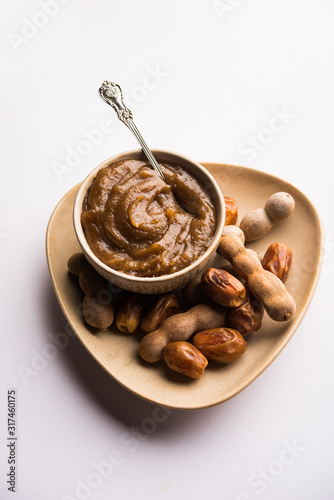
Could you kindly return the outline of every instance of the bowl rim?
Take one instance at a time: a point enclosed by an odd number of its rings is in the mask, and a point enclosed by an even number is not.
[[[192,164],[205,175],[214,187],[215,194],[209,193],[216,207],[217,212],[221,211],[221,216],[218,215],[215,233],[210,244],[204,253],[196,260],[186,267],[174,273],[151,277],[144,277],[128,274],[114,269],[102,262],[94,253],[91,249],[86,239],[81,222],[81,216],[83,200],[88,187],[93,181],[99,170],[109,165],[118,159],[129,157],[133,155],[146,157],[141,149],[135,149],[119,153],[112,156],[103,161],[98,165],[85,177],[80,186],[74,202],[73,213],[73,223],[75,232],[79,243],[84,251],[96,265],[103,269],[107,273],[113,275],[118,278],[138,283],[162,283],[185,275],[200,266],[217,247],[225,224],[225,202],[223,194],[217,182],[209,171],[199,163],[186,156],[167,150],[151,149],[152,153],[157,157],[164,155],[173,157],[176,161],[179,159]],[[163,160],[166,161],[174,161],[172,160]]]

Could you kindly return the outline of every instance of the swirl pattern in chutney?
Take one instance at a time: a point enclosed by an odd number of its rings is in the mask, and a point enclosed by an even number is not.
[[[200,182],[184,168],[174,163],[159,163],[169,184],[167,185],[146,161],[128,158],[117,161],[99,171],[87,192],[83,205],[81,220],[87,242],[96,256],[105,264],[118,271],[142,277],[160,276],[173,273],[188,266],[204,253],[210,244],[214,235],[216,224],[216,212],[214,202]]]

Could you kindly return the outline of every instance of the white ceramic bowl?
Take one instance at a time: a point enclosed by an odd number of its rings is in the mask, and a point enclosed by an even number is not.
[[[213,240],[205,252],[197,260],[187,267],[177,272],[159,277],[138,277],[115,270],[106,265],[93,253],[86,240],[81,222],[82,205],[87,191],[96,176],[98,171],[116,161],[125,158],[146,159],[141,149],[137,149],[118,154],[106,160],[96,167],[85,179],[79,189],[74,204],[74,228],[79,243],[87,259],[96,270],[100,274],[110,282],[117,286],[129,291],[146,294],[163,293],[183,286],[203,270],[215,253],[225,223],[225,207],[224,198],[218,184],[210,173],[201,165],[183,156],[171,152],[159,150],[152,151],[159,162],[174,162],[186,169],[202,182],[215,203],[217,215],[217,225]]]

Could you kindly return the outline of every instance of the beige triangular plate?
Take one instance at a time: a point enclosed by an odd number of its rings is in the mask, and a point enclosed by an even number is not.
[[[194,381],[175,373],[169,374],[162,361],[155,365],[146,364],[140,360],[138,353],[139,336],[125,336],[112,327],[108,332],[94,333],[84,324],[79,312],[82,296],[75,283],[69,277],[67,270],[67,260],[75,252],[80,250],[72,224],[72,209],[78,186],[69,191],[56,207],[49,222],[46,239],[48,264],[57,299],[68,321],[82,343],[99,364],[116,380],[124,387],[141,397],[153,403],[180,409],[194,409],[207,407],[221,403],[232,397],[245,388],[261,374],[279,354],[291,338],[299,325],[311,301],[320,273],[323,243],[321,224],[315,208],[305,195],[288,183],[276,177],[252,169],[221,164],[203,164],[211,172],[218,182],[224,195],[233,197],[237,201],[240,218],[250,209],[263,207],[268,197],[276,191],[287,191],[295,197],[296,207],[291,217],[275,227],[265,237],[249,246],[263,254],[271,242],[283,242],[291,247],[293,254],[293,265],[286,286],[296,300],[297,308],[294,319],[287,323],[275,323],[266,316],[260,331],[249,338],[247,352],[236,362],[228,366],[215,365],[207,368],[202,378]],[[219,264],[220,257],[216,257],[214,265]]]

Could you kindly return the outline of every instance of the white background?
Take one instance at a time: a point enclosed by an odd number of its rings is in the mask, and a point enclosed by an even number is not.
[[[137,499],[283,500],[332,500],[334,496],[333,462],[333,297],[334,243],[333,210],[333,92],[334,4],[329,0],[279,0],[221,0],[219,8],[212,0],[126,1],[117,0],[48,2],[50,14],[42,14],[41,1],[20,0],[3,4],[1,19],[1,68],[2,72],[0,233],[2,314],[0,453],[0,497],[24,500],[90,498],[94,500]],[[274,174],[296,185],[316,204],[324,222],[326,242],[322,274],[312,304],[295,336],[277,359],[250,387],[228,402],[213,408],[194,412],[173,411],[150,435],[142,431],[135,439],[135,427],[144,428],[156,407],[127,392],[105,374],[74,337],[66,348],[27,377],[21,375],[22,366],[31,368],[47,344],[54,343],[54,335],[64,330],[65,320],[57,303],[47,269],[44,246],[46,226],[53,209],[62,196],[106,157],[137,146],[134,138],[96,94],[104,78],[120,82],[132,105],[136,122],[150,146],[180,152],[196,160],[242,164]],[[7,389],[17,388],[18,460],[17,494],[7,491],[6,407]],[[100,144],[81,151],[75,166],[65,163],[68,151],[83,148],[81,141],[107,117],[111,125]],[[99,480],[93,465],[107,460],[113,451],[119,452],[120,462],[108,477]],[[290,116],[280,132],[265,132],[276,109]],[[251,136],[260,139],[254,153],[244,151]],[[78,490],[78,485],[89,481],[94,488]],[[294,453],[284,451],[288,444],[297,447]]]

